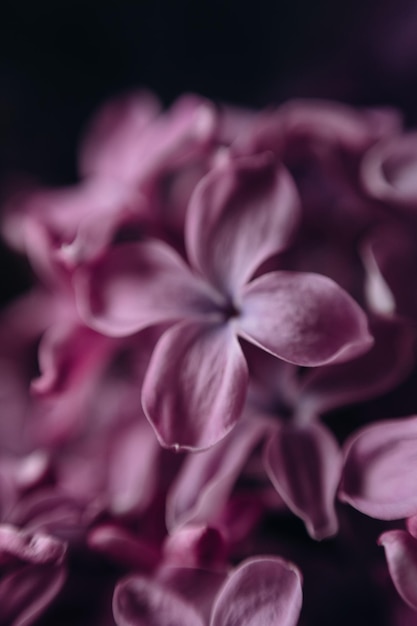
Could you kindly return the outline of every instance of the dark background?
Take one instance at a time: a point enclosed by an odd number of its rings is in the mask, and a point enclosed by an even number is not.
[[[356,103],[391,103],[404,108],[411,122],[416,119],[417,87],[417,3],[413,0],[350,0],[344,3],[331,0],[121,0],[106,1],[48,0],[6,0],[2,5],[0,25],[0,169],[3,177],[13,172],[28,172],[49,183],[60,183],[75,179],[76,145],[82,128],[93,111],[108,96],[136,86],[146,86],[154,90],[167,105],[183,91],[193,91],[214,99],[255,106],[296,96],[325,96]]]
[[[259,107],[296,96],[330,97],[356,104],[391,104],[402,107],[410,124],[417,122],[417,2],[413,0],[349,0],[345,3],[332,0],[95,0],[3,0],[0,16],[0,193],[23,173],[43,183],[57,185],[76,180],[77,143],[83,128],[95,109],[109,96],[137,87],[147,87],[155,91],[166,105],[183,92],[196,92],[215,100]],[[19,288],[14,277],[2,291],[7,298]],[[0,259],[7,274],[11,272],[11,258],[2,251]]]

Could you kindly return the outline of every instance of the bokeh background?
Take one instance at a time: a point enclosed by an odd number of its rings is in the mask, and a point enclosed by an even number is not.
[[[350,0],[344,3],[331,0],[152,0],[3,0],[0,21],[0,192],[6,190],[23,175],[45,184],[60,185],[76,180],[77,142],[88,120],[99,104],[112,95],[142,86],[153,89],[167,105],[183,92],[195,92],[215,100],[258,107],[296,97],[328,97],[356,104],[389,104],[403,109],[408,124],[417,124],[417,2],[413,0]],[[2,298],[6,300],[22,288],[23,274],[10,255],[2,248],[3,283],[1,287]]]

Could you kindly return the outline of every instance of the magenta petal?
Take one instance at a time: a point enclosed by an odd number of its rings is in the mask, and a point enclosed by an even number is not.
[[[161,444],[166,447],[196,450],[210,447],[224,437],[234,426],[241,414],[246,394],[248,373],[245,359],[232,327],[227,324],[219,324],[189,321],[179,324],[166,331],[156,346],[143,384],[142,397],[143,408],[154,428]]]
[[[65,545],[60,541],[51,536],[40,533],[31,533],[20,530],[10,525],[0,524],[0,564],[8,561],[13,557],[32,564],[59,563],[63,560],[66,549]]]
[[[415,211],[417,199],[417,133],[409,133],[408,134],[396,135],[384,141],[378,143],[366,153],[362,163],[362,182],[367,192],[374,198],[405,208]]]
[[[113,612],[117,626],[204,626],[203,620],[191,605],[174,592],[148,579],[140,577],[130,577],[120,582],[116,587],[113,599]]]
[[[232,434],[217,445],[197,455],[189,455],[183,465],[167,496],[166,515],[167,528],[171,531],[188,523],[199,524],[210,523],[218,516],[225,504],[236,480],[251,451],[260,441],[267,431],[267,426],[259,420],[242,419],[237,424]]]
[[[123,336],[132,334],[146,327],[188,316],[198,315],[212,305],[207,291],[198,280],[194,278],[180,257],[166,244],[156,241],[148,241],[143,243],[130,243],[118,246],[112,249],[90,269],[80,268],[75,276],[75,285],[79,310],[86,323],[104,334],[115,336]]]
[[[116,177],[124,179],[129,171],[129,167],[137,152],[137,144],[141,139],[145,130],[157,116],[160,110],[159,103],[149,92],[137,92],[113,100],[105,104],[92,121],[81,147],[80,162],[80,170],[83,175],[98,174],[107,177]]]
[[[59,592],[65,582],[66,574],[63,568],[46,565],[29,565],[18,570],[2,579],[0,583],[0,602],[2,623],[11,626],[30,626],[49,605]]]
[[[297,569],[292,565],[278,558],[268,557],[250,559],[238,567],[231,575],[224,585],[214,605],[210,626],[296,626],[302,603],[301,577]]]
[[[350,439],[346,447],[346,458],[341,487],[340,498],[362,512],[372,517],[388,520],[409,517],[417,512],[417,493],[415,482],[417,447],[417,416],[411,418],[377,423],[363,429]]]
[[[415,332],[413,328],[396,319],[379,317],[372,320],[370,326],[375,342],[369,351],[352,361],[340,364],[326,366],[312,370],[305,377],[299,395],[298,413],[311,414],[323,413],[338,407],[370,399],[387,392],[404,379],[411,370],[414,364],[414,354]]]
[[[186,241],[191,263],[220,290],[232,296],[247,281],[262,262],[285,247],[296,226],[299,217],[298,196],[290,175],[283,167],[279,167],[270,153],[242,159],[228,160],[212,171],[199,185],[191,199],[187,220]]]
[[[179,529],[171,535],[165,540],[163,549],[164,557],[164,564],[182,567],[200,568],[204,568],[208,570],[225,569],[226,565],[227,547],[223,537],[216,528],[205,525],[188,525]]]
[[[148,542],[141,539],[124,529],[108,524],[103,524],[90,531],[87,538],[89,548],[106,556],[112,561],[125,567],[136,569],[153,569],[157,564],[160,557],[159,550]]]
[[[417,611],[417,540],[404,530],[392,530],[384,533],[379,538],[378,543],[384,547],[389,570],[393,582],[399,594],[407,604]]]
[[[332,280],[319,274],[288,272],[273,272],[264,275],[244,287],[242,295],[242,312],[237,321],[239,333],[242,337],[288,362],[306,366],[316,366],[348,360],[370,348],[372,340],[368,330],[366,315],[351,297]]]
[[[335,509],[335,496],[340,477],[342,465],[342,456],[338,444],[327,428],[320,424],[313,424],[304,427],[290,426],[279,429],[269,442],[265,452],[265,463],[268,474],[279,494],[293,512],[304,520],[309,534],[314,538],[319,540],[333,535],[337,532],[338,524]]]

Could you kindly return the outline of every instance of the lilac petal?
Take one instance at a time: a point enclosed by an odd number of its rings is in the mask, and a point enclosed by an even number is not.
[[[395,312],[415,319],[417,315],[417,298],[415,290],[409,288],[410,282],[414,280],[417,264],[417,255],[414,232],[408,228],[401,227],[391,224],[376,229],[365,243],[363,247],[363,258],[368,274],[367,295],[371,308],[387,313]],[[380,289],[375,291],[375,283]]]
[[[232,433],[216,446],[210,449],[195,455],[189,455],[183,465],[167,496],[166,513],[166,521],[168,529],[172,531],[179,527],[189,523],[198,524],[210,523],[214,520],[224,507],[234,484],[250,453],[260,441],[267,431],[268,426],[260,420],[241,419],[238,423]]]
[[[301,577],[297,569],[292,565],[278,558],[270,557],[264,557],[249,560],[240,565],[231,575],[224,585],[218,596],[214,606],[210,626],[272,626],[296,626],[302,603]]]
[[[61,567],[54,567],[50,565],[29,565],[18,570],[2,579],[0,583],[0,602],[2,623],[12,626],[30,626],[49,605],[60,591],[66,579],[65,570]]]
[[[335,497],[340,478],[342,466],[342,456],[337,442],[326,427],[318,423],[303,427],[291,426],[280,428],[270,440],[265,451],[265,464],[269,477],[280,495],[292,511],[303,519],[310,535],[315,539],[320,540],[333,535],[337,532],[338,524],[335,509]]]
[[[397,206],[414,210],[417,202],[417,184],[416,180],[417,168],[417,133],[409,133],[394,136],[377,144],[365,154],[362,164],[362,182],[369,195],[375,198]]]
[[[161,445],[177,449],[199,450],[212,446],[225,436],[234,426],[241,414],[246,394],[248,373],[245,359],[233,329],[230,325],[189,321],[179,324],[165,332],[155,348],[144,382],[142,392],[142,402],[144,411],[154,428]]]
[[[312,370],[308,373],[298,393],[299,403],[297,408],[298,414],[305,413],[310,415],[325,412],[345,405],[367,400],[387,392],[404,379],[411,370],[414,364],[414,347],[415,333],[413,329],[398,320],[380,317],[371,319],[371,330],[375,342],[369,351],[352,361],[340,364],[326,366]]]
[[[191,263],[219,289],[229,295],[235,295],[238,290],[250,277],[261,263],[287,245],[297,223],[299,215],[297,192],[290,176],[283,167],[278,168],[272,154],[268,153],[249,158],[228,160],[209,173],[197,188],[191,199],[187,218],[186,241]]]
[[[417,447],[417,416],[405,419],[377,423],[363,429],[351,438],[346,445],[345,462],[340,494],[340,498],[362,512],[372,517],[388,520],[404,518],[415,514],[417,510],[417,494],[415,486]]]
[[[160,455],[160,448],[154,433],[144,416],[140,421],[123,430],[116,433],[113,441],[109,466],[108,488],[111,512],[116,515],[128,514],[134,512],[138,514],[142,513],[150,503],[157,487],[158,469],[158,463]]]
[[[137,142],[141,139],[145,130],[156,118],[160,110],[159,104],[154,96],[148,92],[144,91],[126,95],[113,100],[105,104],[94,117],[81,146],[80,159],[80,172],[87,177],[95,173],[105,177],[121,177],[126,176],[126,169],[129,165],[131,158],[135,155]]]
[[[287,272],[274,272],[264,275],[245,286],[242,295],[242,312],[237,321],[238,332],[242,337],[284,360],[298,365],[315,366],[345,361],[351,359],[370,348],[372,340],[368,330],[366,316],[354,300],[331,279],[318,274]]]
[[[203,620],[191,605],[174,592],[151,580],[140,577],[130,577],[120,582],[116,587],[113,599],[113,613],[117,626],[204,626]]]
[[[177,530],[165,540],[163,549],[164,553],[164,563],[181,567],[204,568],[211,570],[225,567],[226,563],[227,549],[224,539],[221,534],[216,528],[205,525],[189,525]]]
[[[0,524],[0,564],[9,561],[11,557],[34,564],[42,564],[51,563],[58,564],[62,562],[66,551],[65,545],[59,540],[45,534],[39,533],[30,533],[26,531],[22,531],[13,526],[5,524]]]
[[[112,336],[126,336],[137,332],[145,327],[168,321],[178,320],[186,316],[197,316],[212,306],[207,290],[198,280],[194,278],[181,258],[167,245],[157,241],[149,241],[141,243],[130,243],[118,246],[112,249],[89,269],[81,268],[75,273],[75,286],[80,313],[87,324],[104,334]]]
[[[97,527],[90,531],[87,538],[89,548],[106,556],[111,560],[125,567],[136,569],[144,569],[148,570],[154,568],[158,563],[160,556],[159,551],[156,547],[149,544],[149,542],[139,538],[124,529],[108,524]]]
[[[408,605],[417,611],[417,540],[404,530],[392,530],[384,533],[379,537],[378,543],[384,547],[389,570],[393,582],[399,594]]]

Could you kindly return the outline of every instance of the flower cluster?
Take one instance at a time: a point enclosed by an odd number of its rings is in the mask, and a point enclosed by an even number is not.
[[[142,91],[110,102],[95,116],[81,144],[79,158],[80,183],[66,189],[21,188],[8,199],[2,214],[2,235],[10,247],[26,258],[34,279],[32,289],[2,311],[0,333],[0,625],[67,624],[82,626],[290,626],[335,623],[323,610],[360,584],[364,598],[382,590],[391,624],[417,624],[417,489],[417,419],[413,386],[417,309],[412,279],[417,263],[417,136],[404,132],[400,116],[390,109],[355,109],[331,102],[297,101],[260,113],[215,105],[201,98],[186,95],[164,113],[153,96]],[[355,565],[355,550],[365,566]],[[347,614],[336,623],[352,623]],[[326,597],[334,585],[334,602]],[[393,592],[392,581],[406,604]]]

